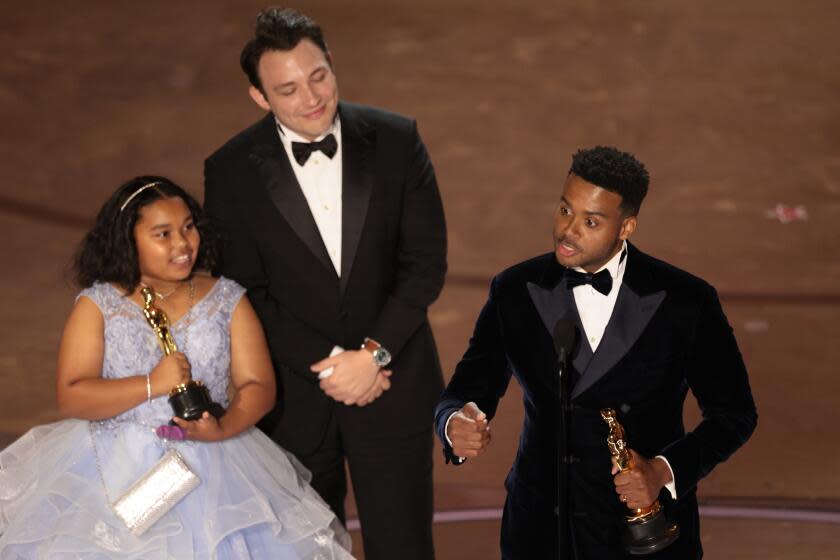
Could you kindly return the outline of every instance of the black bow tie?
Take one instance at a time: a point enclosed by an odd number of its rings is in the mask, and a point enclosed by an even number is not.
[[[565,270],[566,284],[568,290],[578,286],[588,284],[605,296],[609,294],[612,288],[613,280],[610,272],[606,268],[595,274],[589,273],[584,273],[570,269]]]
[[[303,166],[314,151],[320,151],[325,154],[331,160],[337,151],[337,142],[334,134],[329,134],[320,141],[307,143],[303,142],[292,142],[292,151],[295,158],[299,165]]]

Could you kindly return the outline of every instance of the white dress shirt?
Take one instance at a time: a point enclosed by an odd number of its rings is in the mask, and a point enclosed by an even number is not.
[[[341,276],[342,218],[342,140],[340,119],[336,117],[331,128],[314,140],[318,142],[330,134],[334,134],[337,144],[337,151],[331,159],[320,151],[313,151],[302,167],[295,158],[292,149],[292,142],[301,142],[308,143],[309,141],[283,125],[279,120],[275,119],[280,139],[315,222],[337,275]],[[318,379],[325,379],[333,373],[333,367],[319,373]],[[334,346],[329,356],[335,356],[345,350],[339,346]]]
[[[608,295],[603,295],[588,284],[577,286],[572,290],[580,319],[583,327],[586,340],[594,353],[597,349],[603,337],[606,327],[613,312],[621,287],[623,278],[627,263],[627,244],[625,240],[620,251],[615,255],[602,267],[595,272],[607,269],[613,280],[612,287]],[[665,486],[675,500],[677,497],[673,471],[665,456],[658,455],[670,469],[672,481]],[[444,431],[447,441],[451,445],[448,434],[448,425],[456,411],[448,418]],[[575,270],[585,273],[584,269],[575,267]]]
[[[342,143],[340,119],[336,118],[331,128],[314,141],[319,141],[329,134],[334,134],[337,144],[337,150],[333,157],[329,158],[320,151],[314,151],[302,167],[295,159],[292,150],[292,142],[310,142],[277,121],[278,132],[292,168],[307,202],[335,270],[340,278],[341,270],[342,222]]]
[[[572,290],[580,319],[583,326],[587,341],[594,353],[599,345],[614,308],[623,278],[627,260],[626,256],[626,241],[621,250],[596,272],[607,269],[613,281],[611,290],[607,295],[603,295],[588,284],[577,286]],[[586,274],[584,269],[577,267],[573,269]]]

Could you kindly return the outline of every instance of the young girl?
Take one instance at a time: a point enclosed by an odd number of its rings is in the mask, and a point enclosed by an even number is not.
[[[253,425],[274,405],[275,378],[261,326],[241,287],[231,280],[195,273],[213,268],[215,251],[199,205],[185,191],[165,178],[144,176],[127,182],[106,202],[76,256],[77,279],[83,288],[67,321],[60,345],[57,373],[58,408],[69,420],[34,428],[0,454],[0,558],[85,558],[179,559],[197,558],[318,559],[349,558],[349,537],[329,509],[307,483],[308,472]],[[131,532],[110,506],[136,481],[155,466],[168,449],[175,449],[201,482],[139,537]],[[191,379],[201,381],[226,411],[219,419],[206,413],[196,421],[174,420],[186,436],[184,441],[164,440],[155,434],[172,419],[169,390]],[[154,305],[166,314],[178,351],[165,357],[144,314],[141,290],[146,286],[155,293]]]

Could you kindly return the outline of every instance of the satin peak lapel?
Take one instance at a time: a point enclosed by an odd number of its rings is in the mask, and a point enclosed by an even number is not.
[[[326,247],[280,140],[273,120],[258,132],[258,142],[249,158],[259,166],[259,170],[270,198],[285,220],[318,260],[335,275],[335,270],[329,257]]]
[[[553,340],[555,326],[558,320],[572,316],[575,314],[569,295],[569,290],[567,290],[563,281],[557,283],[553,289],[547,289],[531,282],[527,282],[527,288],[531,299],[551,339]]]
[[[544,333],[534,332],[531,336],[535,337],[534,341],[537,354],[535,358],[538,370],[547,386],[553,391],[559,391],[557,371],[558,365],[556,351],[553,342],[553,335],[555,326],[558,320],[567,316],[570,311],[567,295],[564,283],[560,282],[551,290],[529,281],[526,286],[537,313],[546,329]]]
[[[375,130],[366,126],[364,122],[351,116],[346,118],[340,107],[340,115],[342,126],[342,248],[340,290],[343,296],[346,289],[367,215],[374,178],[373,163],[375,151]]]
[[[560,280],[553,289],[549,290],[533,283],[527,283],[529,294],[548,333],[552,350],[553,348],[554,329],[558,320],[563,319],[571,320],[575,324],[576,337],[572,353],[572,359],[571,364],[575,371],[580,372],[585,370],[592,358],[592,353],[586,340],[581,335],[583,328],[572,292],[566,286],[565,280]],[[575,396],[574,391],[571,398]]]
[[[608,323],[601,341],[589,365],[582,373],[582,377],[575,386],[572,393],[573,399],[589,388],[618,363],[635,343],[667,295],[664,291],[655,292],[641,297],[624,282],[621,287],[612,315]]]

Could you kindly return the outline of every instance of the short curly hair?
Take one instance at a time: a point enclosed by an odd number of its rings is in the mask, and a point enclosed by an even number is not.
[[[140,273],[134,229],[139,217],[140,209],[161,199],[181,198],[188,207],[200,236],[200,244],[194,269],[215,270],[218,262],[217,235],[205,215],[199,203],[182,188],[165,177],[155,176],[139,176],[121,185],[100,209],[93,227],[85,236],[76,251],[73,262],[73,268],[77,284],[84,289],[98,282],[111,282],[122,288],[127,293],[131,293],[140,282]],[[142,190],[144,185],[154,184]]]
[[[581,149],[574,154],[569,172],[592,184],[618,194],[622,197],[621,208],[630,215],[637,215],[648,190],[649,182],[649,175],[644,165],[629,153],[620,151],[614,147],[596,146],[589,149]]]

